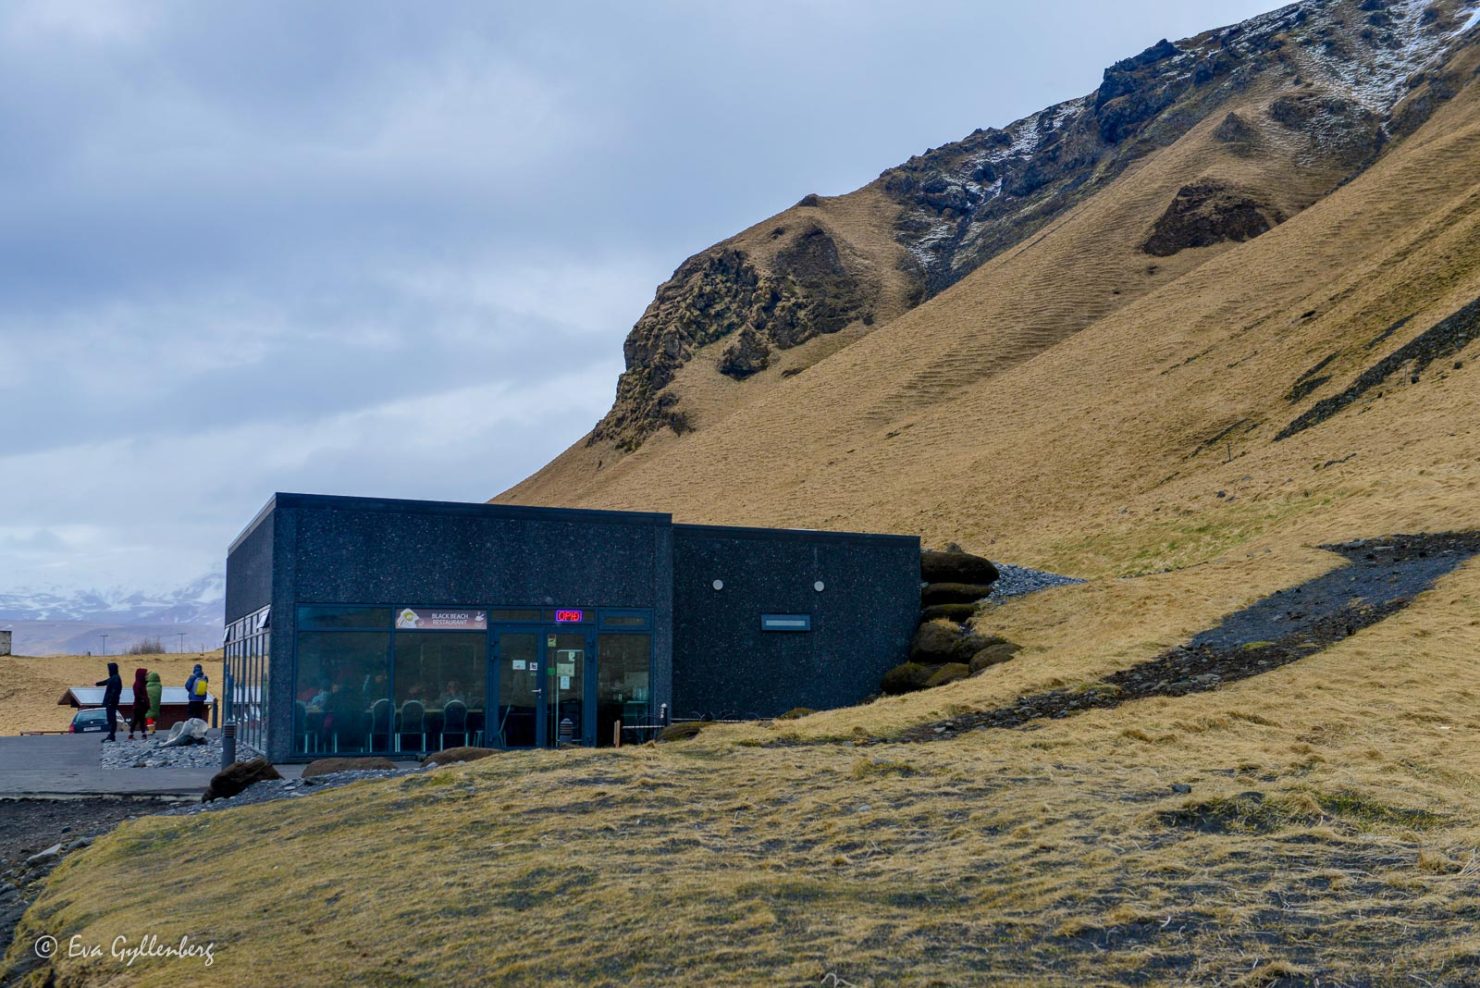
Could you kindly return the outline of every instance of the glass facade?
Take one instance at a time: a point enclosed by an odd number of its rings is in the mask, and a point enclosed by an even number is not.
[[[293,753],[299,755],[420,753],[458,746],[523,747],[617,743],[616,725],[648,724],[652,647],[651,616],[645,611],[599,612],[594,609],[514,608],[471,610],[461,608],[306,605],[297,608]]]
[[[238,740],[260,753],[266,751],[268,670],[269,666],[270,608],[264,608],[228,625],[224,641],[225,687],[223,694],[223,722],[236,722]]]
[[[395,634],[394,677],[397,750],[422,752],[446,747],[481,744],[485,723],[486,633],[399,631]]]
[[[598,652],[597,725],[596,738],[598,745],[618,744],[617,723],[629,730],[624,740],[633,740],[630,730],[644,728],[650,724],[650,671],[652,647],[651,636],[647,634],[602,634],[599,639]]]
[[[391,702],[389,692],[389,632],[311,631],[297,634],[297,673],[295,703],[295,752],[308,754],[385,753],[392,750]]]

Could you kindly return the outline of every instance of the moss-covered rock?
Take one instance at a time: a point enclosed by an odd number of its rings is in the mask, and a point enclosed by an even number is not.
[[[235,796],[257,782],[281,779],[281,775],[276,770],[265,758],[259,757],[250,760],[234,763],[215,775],[202,797],[202,802],[210,802],[219,799],[227,799]]]
[[[891,669],[884,674],[881,684],[881,691],[887,695],[901,695],[924,689],[936,670],[931,667],[915,662],[907,662]]]
[[[456,747],[433,753],[422,760],[422,765],[442,765],[479,760],[494,755],[495,751],[491,749],[474,747]]]
[[[976,603],[954,603],[932,605],[922,609],[920,617],[922,623],[940,619],[950,621],[959,625],[963,625],[970,621],[975,615],[977,608]]]
[[[921,596],[923,607],[953,604],[973,604],[987,597],[991,591],[991,586],[987,584],[933,583],[923,588]]]
[[[960,626],[950,621],[937,619],[926,622],[919,627],[912,642],[909,658],[911,662],[929,665],[936,665],[956,661],[967,661],[976,649],[970,644],[971,636],[965,634]]]
[[[687,740],[697,736],[705,728],[705,723],[701,721],[687,721],[672,724],[662,730],[657,736],[657,742],[670,742]]]
[[[363,771],[394,770],[397,766],[387,758],[378,757],[333,757],[316,759],[304,767],[301,778],[310,778],[343,771]]]
[[[992,584],[998,577],[998,572],[995,566],[985,558],[955,549],[942,550],[926,549],[921,552],[921,573],[923,581],[930,583]]]
[[[966,663],[949,663],[936,669],[926,683],[926,688],[933,688],[967,678],[972,672]]]
[[[776,719],[781,720],[786,720],[799,719],[817,712],[811,708],[801,707],[795,707],[779,715]]]
[[[969,667],[972,674],[978,673],[987,668],[1007,662],[1015,656],[1020,649],[1018,645],[1004,639],[990,639],[991,643],[977,650],[970,660]]]

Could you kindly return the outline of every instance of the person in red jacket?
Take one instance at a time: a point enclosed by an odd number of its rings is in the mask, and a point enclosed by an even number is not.
[[[133,701],[128,739],[133,741],[135,728],[139,731],[141,740],[148,740],[147,719],[150,706],[150,698],[148,693],[146,675],[148,671],[144,668],[137,668],[132,687]]]

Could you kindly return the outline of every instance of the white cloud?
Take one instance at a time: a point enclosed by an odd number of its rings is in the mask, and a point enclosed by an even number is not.
[[[401,399],[308,422],[249,424],[166,439],[129,438],[0,458],[0,476],[26,481],[0,485],[0,517],[31,518],[34,523],[0,530],[0,546],[20,548],[31,542],[36,552],[11,559],[5,577],[6,585],[61,584],[91,586],[131,583],[143,589],[167,589],[221,564],[229,541],[274,490],[479,501],[514,483],[541,464],[551,451],[575,441],[604,411],[617,367],[606,363],[575,373],[553,372],[521,382],[495,382],[418,398]],[[47,546],[37,533],[49,533],[64,544]],[[95,519],[86,526],[70,522],[77,517]]]

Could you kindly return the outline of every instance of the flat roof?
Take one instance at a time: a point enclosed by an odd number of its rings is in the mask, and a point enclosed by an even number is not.
[[[58,701],[58,705],[68,705],[85,707],[102,706],[106,687],[94,686],[74,686],[68,688]],[[187,705],[192,698],[183,686],[177,687],[165,686],[161,692],[161,705]],[[131,689],[126,688],[119,701],[120,705],[131,705],[133,701]],[[213,693],[208,693],[206,697],[200,699],[208,704],[216,699]]]
[[[690,532],[744,538],[784,538],[850,541],[863,540],[895,540],[919,543],[918,536],[897,534],[674,523],[670,513],[500,504],[485,502],[459,502],[280,492],[274,494],[228,548],[228,553],[235,550],[278,507],[320,507],[367,511],[466,515],[514,519],[581,520],[604,523],[663,525]]]

